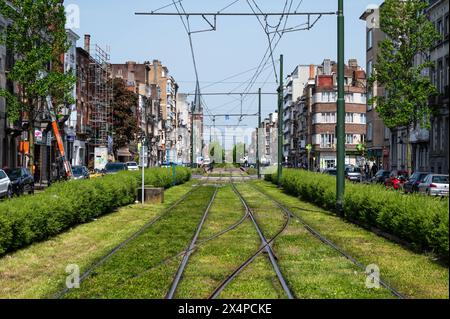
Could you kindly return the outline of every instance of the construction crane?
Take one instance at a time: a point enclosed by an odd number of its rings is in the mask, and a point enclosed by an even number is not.
[[[67,177],[69,180],[72,176],[72,172],[71,167],[67,160],[65,151],[61,136],[59,132],[58,124],[54,108],[53,109],[53,104],[50,96],[46,96],[48,97],[46,98],[48,111],[50,115],[53,131],[54,135],[56,139],[59,152],[64,166],[66,179]]]

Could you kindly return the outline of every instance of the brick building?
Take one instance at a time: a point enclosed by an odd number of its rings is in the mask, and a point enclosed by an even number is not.
[[[300,148],[301,164],[308,166],[309,157],[309,169],[320,170],[336,166],[336,137],[335,133],[337,113],[337,66],[335,62],[329,60],[325,60],[317,69],[317,74],[314,74],[315,68],[311,67],[309,80],[306,85],[303,96],[297,103],[300,111],[298,115]],[[345,90],[346,112],[345,121],[346,143],[346,164],[361,165],[361,154],[357,149],[357,145],[365,142],[366,130],[366,96],[365,92],[366,78],[365,71],[358,65],[356,60],[350,60],[345,67]],[[309,153],[307,147],[308,143],[312,147]]]

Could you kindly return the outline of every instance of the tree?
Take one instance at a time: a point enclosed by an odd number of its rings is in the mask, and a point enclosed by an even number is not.
[[[221,145],[218,141],[214,141],[209,144],[209,153],[211,160],[212,160],[216,163],[223,163],[224,161],[224,150]]]
[[[136,140],[137,135],[142,132],[141,131],[138,124],[136,113],[138,104],[138,95],[127,89],[123,80],[119,78],[113,79],[113,99],[112,103],[114,126],[113,124],[114,144],[114,154],[117,154],[119,148],[129,145],[130,142]]]
[[[7,78],[18,86],[18,95],[0,87],[0,96],[6,98],[6,110],[8,119],[12,122],[20,120],[22,114],[24,118],[28,120],[28,138],[30,145],[30,158],[29,165],[32,172],[34,163],[34,131],[36,118],[45,111],[43,104],[47,96],[51,95],[56,115],[65,107],[74,103],[71,93],[76,80],[72,74],[65,74],[61,57],[69,48],[65,27],[66,20],[64,8],[61,0],[0,0],[0,13],[8,22],[8,26],[0,35],[0,43],[6,46],[16,60],[12,68],[8,73]]]
[[[233,148],[233,164],[238,164],[238,160],[239,162],[243,156],[244,158],[245,154],[245,144],[243,143],[237,143]]]
[[[420,0],[386,0],[380,10],[380,27],[387,37],[379,43],[380,51],[377,62],[374,66],[374,71],[369,81],[385,88],[386,96],[376,96],[368,103],[375,103],[377,111],[384,122],[390,129],[401,126],[408,127],[416,123],[425,128],[430,128],[430,118],[433,110],[428,104],[428,98],[438,92],[428,77],[424,75],[424,71],[432,66],[429,56],[429,50],[433,47],[439,36],[433,25],[428,19],[425,12],[429,2]]]

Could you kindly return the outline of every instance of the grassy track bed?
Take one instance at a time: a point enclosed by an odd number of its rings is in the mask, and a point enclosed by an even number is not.
[[[51,298],[64,285],[66,276],[65,269],[68,264],[77,264],[83,273],[88,267],[142,227],[145,223],[157,216],[165,209],[190,190],[195,182],[191,182],[169,189],[165,191],[165,204],[151,204],[145,205],[135,204],[120,208],[115,212],[103,216],[91,222],[77,226],[66,232],[46,241],[40,242],[0,258],[0,298]]]
[[[368,289],[365,285],[366,275],[345,258],[313,236],[295,219],[291,219],[288,228],[274,242],[273,249],[282,272],[296,298],[393,298],[392,294],[385,289],[376,290]],[[284,214],[272,201],[252,188],[248,184],[237,187],[254,213],[265,235],[269,238],[280,229],[284,223]]]
[[[253,184],[282,203],[318,231],[340,247],[349,254],[365,265],[375,264],[379,267],[382,278],[400,292],[410,298],[449,298],[449,271],[447,267],[438,263],[430,256],[413,252],[408,249],[353,224],[343,220],[333,214],[295,197],[285,194],[274,185],[270,183],[257,181]]]
[[[260,241],[252,222],[247,218],[242,224],[233,230],[203,245],[192,254],[184,273],[176,294],[175,298],[207,298],[222,281],[260,247]],[[209,215],[204,225],[198,241],[203,241],[220,232],[241,220],[245,213],[244,208],[229,184],[219,190]],[[237,285],[232,284],[222,292],[220,298],[239,298],[279,297],[273,293],[273,283],[276,282],[276,277],[269,264],[262,259],[257,261],[257,266],[252,272],[251,283],[243,284],[243,280]]]
[[[160,220],[98,267],[92,275],[82,282],[80,289],[73,289],[64,297],[71,298],[163,298],[168,290],[180,259],[161,265],[162,261],[177,254],[187,247],[200,220],[214,192],[214,187],[198,187],[185,201],[163,216]]]

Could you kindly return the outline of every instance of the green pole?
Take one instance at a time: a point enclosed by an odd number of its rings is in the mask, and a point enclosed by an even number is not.
[[[278,172],[277,170],[278,176],[278,186],[281,187],[282,170],[283,152],[283,55],[280,55],[280,84],[278,90]]]
[[[176,184],[176,168],[175,163],[172,163],[172,173],[173,177],[172,175],[173,180],[172,185],[175,186]]]
[[[342,215],[343,211],[343,207],[345,187],[345,114],[344,69],[344,53],[345,55],[344,46],[344,9],[343,0],[338,0],[338,75],[338,88],[337,111],[337,127],[336,131],[337,135],[337,172],[336,195],[336,208],[338,213]]]
[[[261,88],[259,88],[258,95],[258,119],[257,138],[257,150],[256,155],[257,159],[256,161],[257,167],[257,171],[258,179],[261,179],[260,160],[260,142],[259,137],[261,125]]]

